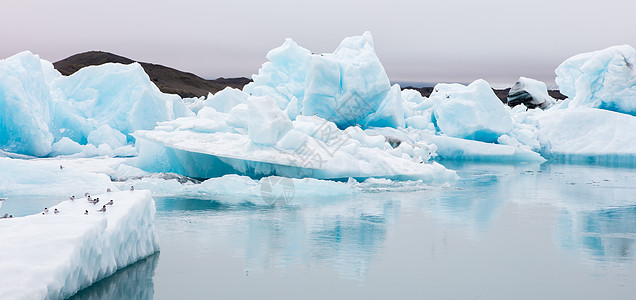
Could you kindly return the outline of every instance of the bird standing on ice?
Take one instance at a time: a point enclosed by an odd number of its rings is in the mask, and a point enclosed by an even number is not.
[[[5,213],[2,218],[8,218],[8,213]]]
[[[99,210],[97,211],[100,212],[106,212],[106,205],[102,205],[104,206]]]
[[[45,208],[43,212],[43,214],[48,214],[49,211],[48,208]]]
[[[74,195],[68,198],[71,199],[69,200],[74,201],[75,200],[75,196]]]
[[[111,192],[111,189],[109,188],[107,188],[106,192],[109,193]]]
[[[84,215],[88,215],[88,210],[85,210],[85,211]]]
[[[131,185],[130,190],[131,192],[134,191],[134,186]]]
[[[107,203],[104,205],[113,205],[113,203],[114,203],[112,199]]]
[[[60,211],[56,208],[54,210],[54,214],[59,214]]]

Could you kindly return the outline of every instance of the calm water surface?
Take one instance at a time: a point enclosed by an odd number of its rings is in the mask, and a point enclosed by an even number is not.
[[[358,195],[340,198],[293,199],[289,205],[282,207],[268,207],[261,203],[226,204],[212,199],[157,198],[157,229],[162,251],[121,271],[77,294],[74,299],[289,299],[413,299],[417,298],[448,299],[633,299],[636,289],[636,170],[628,169],[546,163],[542,165],[502,165],[467,163],[444,163],[447,167],[457,170],[463,179],[447,187],[409,186],[369,186]]]

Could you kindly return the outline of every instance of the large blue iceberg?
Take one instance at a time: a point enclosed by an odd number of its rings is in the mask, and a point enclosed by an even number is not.
[[[469,84],[438,84],[428,99],[413,90],[403,90],[397,85],[391,86],[385,71],[375,52],[371,33],[347,38],[331,53],[315,54],[289,39],[267,54],[267,61],[243,90],[227,88],[204,99],[185,99],[160,92],[139,65],[107,64],[85,68],[70,76],[61,76],[51,64],[26,51],[0,61],[0,145],[2,156],[40,156],[80,155],[138,156],[136,166],[155,172],[176,172],[184,175],[207,178],[231,174],[247,175],[256,178],[273,175],[326,178],[381,177],[418,179],[449,178],[442,167],[429,161],[449,159],[504,161],[542,161],[546,158],[573,161],[595,161],[636,163],[636,152],[631,142],[636,134],[624,129],[636,111],[636,76],[633,70],[636,49],[625,45],[573,56],[556,69],[558,85],[569,98],[556,104],[546,93],[544,83],[521,77],[517,88],[528,93],[544,110],[519,105],[511,108],[499,101],[486,81],[477,80]],[[616,133],[603,135],[590,134],[595,131]]]
[[[103,65],[86,67],[69,76],[64,76],[55,70],[50,62],[43,60],[27,51],[0,61],[0,147],[10,152],[35,156],[70,154],[92,149],[97,155],[97,147],[107,148],[113,150],[134,142],[130,134],[136,130],[155,128],[156,122],[171,120],[176,117],[192,115],[179,96],[161,93],[138,63],[127,65],[109,63]],[[93,147],[82,147],[88,145]]]
[[[629,114],[636,115],[636,72],[634,65],[636,61],[636,50],[628,45],[620,45],[593,52],[579,54],[564,61],[556,70],[556,81],[562,93],[570,98],[566,104],[572,107],[589,107],[605,109]]]
[[[380,177],[403,179],[421,179],[429,181],[446,181],[454,179],[456,175],[439,164],[428,162],[436,147],[425,143],[411,143],[405,142],[394,148],[383,136],[370,136],[357,126],[352,126],[342,131],[333,123],[317,116],[299,116],[293,121],[276,106],[274,100],[268,96],[262,97],[250,96],[247,100],[245,118],[234,117],[235,108],[229,114],[218,112],[209,107],[201,109],[196,117],[181,118],[160,124],[152,131],[144,130],[135,132],[139,154],[137,165],[143,169],[156,172],[172,172],[192,177],[205,178],[217,177],[226,174],[240,174],[258,178],[271,175],[333,179]]]
[[[344,39],[333,53],[314,54],[288,38],[281,47],[271,50],[267,55],[268,60],[253,78],[254,82],[249,84],[244,88],[245,92],[255,96],[269,96],[274,98],[280,109],[284,111],[293,119],[298,115],[310,116],[315,115],[334,123],[341,129],[352,125],[404,127],[404,117],[402,111],[399,86],[391,87],[389,79],[375,52],[372,36],[368,31],[362,35]]]

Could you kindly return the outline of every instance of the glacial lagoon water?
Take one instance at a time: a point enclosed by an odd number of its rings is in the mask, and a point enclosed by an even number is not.
[[[157,228],[162,251],[122,270],[75,295],[72,299],[419,299],[631,299],[636,291],[636,169],[551,163],[518,165],[444,162],[447,167],[457,170],[462,179],[448,186],[404,185],[400,184],[368,186],[358,195],[339,198],[292,198],[288,206],[270,207],[262,203],[225,204],[214,199],[157,198]]]

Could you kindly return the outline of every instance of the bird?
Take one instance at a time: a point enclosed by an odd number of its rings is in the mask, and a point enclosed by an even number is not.
[[[98,197],[94,199],[92,203],[95,204],[97,204],[99,202],[99,198]]]
[[[131,192],[134,191],[134,186],[131,186],[130,189]]]
[[[90,196],[91,195],[87,192],[83,195],[86,197]]]
[[[114,203],[112,199],[107,203],[104,205],[113,205],[113,203]]]
[[[110,188],[107,188],[106,192],[108,193],[112,192]]]
[[[85,211],[84,215],[88,215],[88,210],[85,210]]]
[[[43,214],[48,214],[49,211],[48,208],[45,208]]]
[[[74,195],[68,198],[71,199],[69,200],[74,201],[75,200],[75,196]]]
[[[2,218],[7,218],[8,217],[8,213],[5,213]]]
[[[106,207],[104,204],[103,207],[99,210],[97,211],[100,212],[106,212]]]
[[[63,168],[63,166],[61,165],[59,165],[60,170],[64,169]]]
[[[9,218],[13,218],[13,216],[11,215],[9,215]]]
[[[56,208],[54,210],[54,214],[59,214],[60,211]]]
[[[91,197],[90,198],[90,194],[87,198],[88,202],[92,203],[93,201]]]

